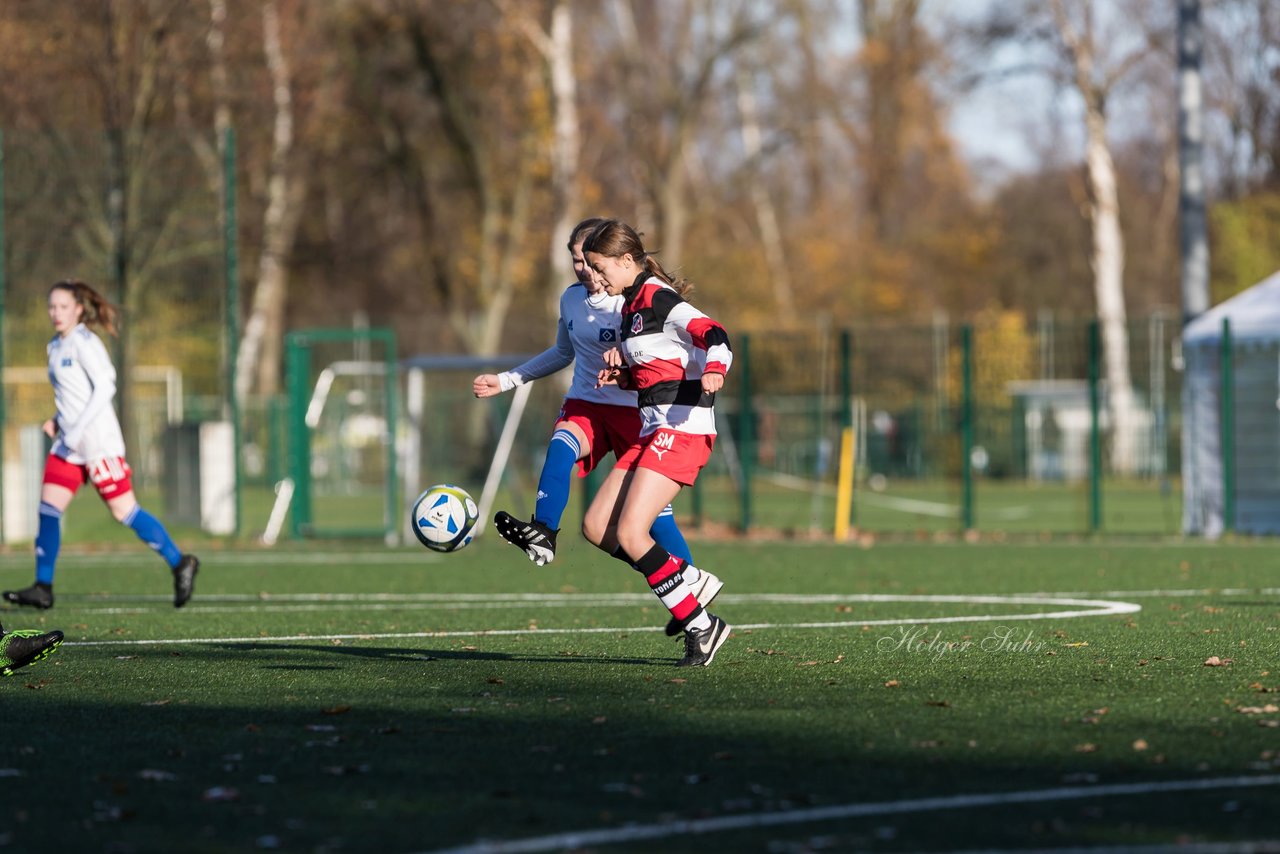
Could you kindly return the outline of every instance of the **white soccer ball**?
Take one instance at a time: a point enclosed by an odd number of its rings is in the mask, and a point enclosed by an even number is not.
[[[478,506],[467,491],[453,484],[438,484],[427,489],[415,501],[412,510],[412,526],[415,534],[426,548],[441,552],[457,551],[470,543],[473,538],[473,532],[478,519]]]

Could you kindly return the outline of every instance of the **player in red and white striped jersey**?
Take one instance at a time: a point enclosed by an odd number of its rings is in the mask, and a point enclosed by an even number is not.
[[[583,244],[584,257],[607,293],[624,297],[621,347],[607,351],[599,382],[637,390],[643,448],[633,473],[614,502],[598,495],[588,511],[586,528],[601,531],[601,548],[616,547],[643,575],[685,633],[686,653],[679,666],[709,665],[729,633],[730,626],[701,606],[684,579],[685,562],[656,544],[648,532],[654,518],[686,486],[691,486],[709,458],[716,434],[713,404],[733,359],[725,328],[684,300],[687,284],[668,275],[656,258],[646,252],[634,228],[616,219],[597,225]]]
[[[577,279],[560,297],[556,344],[508,372],[478,375],[473,381],[473,392],[477,398],[491,397],[557,372],[573,363],[573,379],[554,427],[540,476],[533,517],[526,521],[500,510],[493,519],[499,534],[540,566],[553,561],[561,518],[567,504],[574,468],[583,478],[613,452],[617,462],[596,493],[615,498],[639,457],[641,424],[636,405],[636,392],[596,384],[604,353],[620,341],[622,296],[611,296],[592,278],[582,254],[582,245],[588,233],[605,220],[594,216],[575,225],[567,244]],[[723,586],[719,579],[692,566],[691,553],[669,505],[659,515],[649,532],[656,541],[691,564],[685,574],[701,604],[709,604]],[[681,628],[678,623],[668,622],[668,635],[678,634]]]

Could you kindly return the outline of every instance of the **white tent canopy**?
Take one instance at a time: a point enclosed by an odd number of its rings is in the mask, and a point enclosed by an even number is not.
[[[1184,328],[1182,337],[1185,368],[1183,391],[1183,532],[1214,538],[1227,528],[1222,410],[1223,344],[1224,319],[1231,334],[1232,420],[1231,446],[1234,463],[1231,471],[1235,514],[1230,527],[1245,533],[1280,534],[1280,386],[1280,271],[1201,315]]]

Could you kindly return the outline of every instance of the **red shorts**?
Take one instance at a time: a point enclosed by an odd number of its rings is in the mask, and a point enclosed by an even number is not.
[[[98,459],[87,465],[73,464],[51,453],[46,460],[43,482],[64,487],[75,493],[86,480],[92,482],[104,502],[132,491],[130,466],[123,457]]]
[[[590,447],[589,453],[579,461],[579,477],[584,477],[591,471],[612,451],[618,459],[616,467],[628,471],[634,469],[641,450],[639,435],[640,423],[639,412],[636,407],[595,403],[576,399],[565,399],[556,422],[567,421],[580,428],[588,440]]]
[[[641,440],[644,444],[637,465],[657,472],[684,486],[692,486],[699,472],[708,462],[715,440],[714,435],[684,433],[668,429],[659,429]]]

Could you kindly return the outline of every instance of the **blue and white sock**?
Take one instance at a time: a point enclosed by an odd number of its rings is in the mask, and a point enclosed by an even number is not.
[[[43,584],[52,585],[58,554],[60,549],[62,512],[51,504],[42,501],[39,506],[39,524],[38,533],[35,543],[36,569],[36,581]]]
[[[669,503],[661,512],[651,527],[650,534],[657,544],[670,554],[683,560],[688,564],[693,564],[691,551],[676,522],[672,507]]]
[[[181,552],[173,541],[160,521],[137,504],[123,520],[123,524],[132,529],[140,539],[161,556],[171,569],[176,568],[181,560]]]
[[[554,431],[551,438],[540,477],[534,515],[535,519],[553,530],[559,529],[563,513],[568,501],[573,468],[581,453],[580,445],[574,434],[565,428]]]

